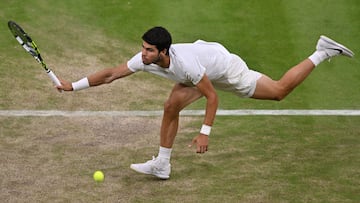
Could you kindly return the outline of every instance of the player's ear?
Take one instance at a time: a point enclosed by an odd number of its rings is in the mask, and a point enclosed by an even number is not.
[[[162,54],[167,55],[168,55],[168,49],[164,48],[161,52]]]

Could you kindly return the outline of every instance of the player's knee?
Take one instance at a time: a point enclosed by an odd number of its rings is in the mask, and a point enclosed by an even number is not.
[[[176,113],[176,114],[180,112],[180,108],[179,110],[177,103],[170,99],[168,99],[164,104],[164,112],[169,113]]]
[[[257,88],[254,94],[254,98],[266,99],[270,100],[279,101],[283,100],[289,93],[290,91],[286,85],[285,85],[280,81],[275,81],[265,76],[257,83]]]
[[[270,100],[271,98],[271,100],[280,101],[284,99],[288,94],[288,92],[286,88],[280,85],[276,85],[278,86],[274,86],[270,92],[271,92]]]
[[[289,93],[290,92],[286,89],[279,89],[276,94],[274,98],[274,100],[278,101],[282,101]]]
[[[280,95],[275,95],[277,96],[273,99],[276,101],[282,101],[286,96],[279,94]]]

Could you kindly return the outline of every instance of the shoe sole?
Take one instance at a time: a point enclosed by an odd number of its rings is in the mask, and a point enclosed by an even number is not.
[[[350,57],[353,57],[354,55],[354,54],[350,49],[339,43],[338,43],[335,41],[323,35],[319,37],[321,38],[321,39],[330,44],[334,46],[336,46],[340,48],[335,50],[337,50],[341,52],[340,54],[343,55]]]

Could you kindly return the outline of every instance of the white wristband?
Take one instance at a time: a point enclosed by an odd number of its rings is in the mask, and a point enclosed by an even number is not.
[[[211,131],[211,126],[210,126],[203,124],[201,129],[200,132],[202,134],[209,136]]]
[[[90,86],[89,82],[87,77],[84,78],[76,82],[73,82],[72,85],[74,91],[78,91],[84,89],[91,87]]]

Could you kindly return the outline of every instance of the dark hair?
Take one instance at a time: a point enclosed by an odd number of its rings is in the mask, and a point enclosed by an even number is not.
[[[158,50],[161,51],[165,49],[167,49],[166,55],[167,54],[168,56],[169,52],[169,49],[172,42],[172,39],[170,34],[165,28],[161,27],[154,27],[145,32],[144,35],[142,37],[143,40],[148,43],[152,45],[155,45]]]

